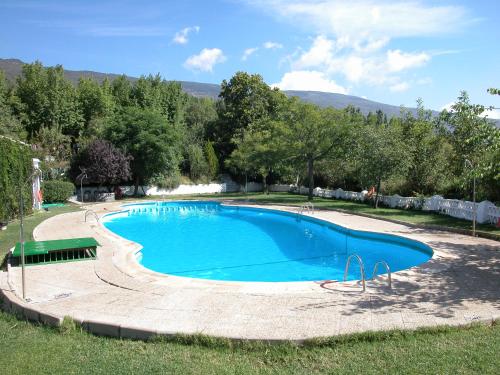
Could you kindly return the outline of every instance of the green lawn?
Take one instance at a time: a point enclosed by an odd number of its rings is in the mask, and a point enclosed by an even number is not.
[[[316,208],[339,210],[343,210],[354,213],[368,214],[376,217],[402,221],[413,224],[432,225],[472,230],[472,222],[425,211],[397,209],[382,207],[375,209],[369,204],[357,202],[321,198],[315,197],[313,202]],[[249,200],[253,202],[264,204],[276,204],[297,205],[299,206],[307,201],[307,197],[301,195],[285,193],[273,193],[269,194],[257,193],[250,193],[246,195],[242,193],[233,193],[229,194],[198,195],[186,196],[173,196],[165,197],[165,199],[170,199],[223,198]],[[500,228],[487,224],[477,224],[477,231],[495,234],[500,236]]]
[[[3,374],[120,374],[124,373],[207,374],[300,374],[323,373],[356,374],[463,374],[496,374],[500,365],[500,325],[478,325],[467,328],[445,328],[406,332],[396,331],[346,336],[314,343],[301,347],[291,344],[271,345],[259,343],[246,343],[232,344],[227,341],[198,337],[167,340],[158,338],[148,342],[112,339],[94,336],[75,328],[68,330],[58,330],[26,323],[4,313],[0,313],[0,346],[5,349],[1,365]]]

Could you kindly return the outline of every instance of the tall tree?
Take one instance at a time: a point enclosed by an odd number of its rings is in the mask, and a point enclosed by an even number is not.
[[[167,121],[164,116],[155,111],[131,107],[126,108],[111,121],[104,131],[106,139],[110,140],[114,145],[133,157],[131,167],[135,185],[134,195],[137,195],[139,185],[147,183],[157,174],[167,174],[177,172],[180,156],[179,134],[178,129]]]
[[[77,88],[77,95],[79,106],[83,116],[84,122],[84,132],[90,135],[95,135],[102,122],[113,113],[114,104],[109,81],[106,79],[101,86],[95,79],[88,77],[87,78],[81,77],[79,80]]]
[[[289,156],[288,157],[299,162],[304,162],[307,166],[307,176],[309,188],[308,199],[313,200],[314,178],[314,164],[336,153],[342,153],[344,143],[347,139],[348,127],[348,123],[345,112],[333,109],[334,108],[321,109],[314,105],[293,101],[288,113],[289,118],[284,122],[287,124],[286,131],[283,135],[284,137]]]
[[[22,105],[23,119],[30,138],[34,136],[44,127],[53,128],[62,133],[68,135],[78,136],[82,129],[83,117],[78,107],[75,87],[64,76],[63,68],[59,65],[55,67],[44,68],[39,61],[32,64],[25,64],[22,69],[22,74],[17,79],[17,84],[16,93]]]
[[[401,130],[397,123],[392,123],[387,125],[375,126],[368,124],[362,132],[358,150],[362,176],[368,183],[376,185],[375,209],[378,207],[381,183],[391,177],[398,175],[404,175],[408,167],[408,161],[407,150],[404,143]]]
[[[235,140],[242,137],[244,130],[252,123],[268,117],[274,117],[278,109],[280,101],[279,96],[285,96],[277,90],[272,90],[263,80],[262,76],[256,74],[252,75],[245,72],[237,72],[229,81],[223,80],[221,85],[220,100],[217,109],[219,120],[213,130],[211,136],[215,140],[215,144],[220,156],[224,159],[229,156],[235,147]]]

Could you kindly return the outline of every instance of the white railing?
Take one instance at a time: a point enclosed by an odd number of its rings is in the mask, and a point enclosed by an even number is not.
[[[452,199],[446,199],[438,195],[426,198],[412,197],[403,197],[396,194],[391,196],[387,195],[380,195],[381,202],[388,207],[408,209],[413,208],[421,209],[425,211],[434,211],[446,215],[466,220],[472,221],[474,214],[474,202]],[[323,189],[318,187],[313,190],[314,196],[328,198],[332,198],[344,200],[363,201],[367,198],[368,192],[364,191],[360,192],[346,191],[340,188],[334,190],[328,189]],[[476,218],[478,223],[489,223],[497,225],[500,219],[500,208],[488,201],[483,201],[476,204]],[[270,185],[270,191],[277,192],[293,192],[301,194],[308,194],[308,188],[291,185]]]

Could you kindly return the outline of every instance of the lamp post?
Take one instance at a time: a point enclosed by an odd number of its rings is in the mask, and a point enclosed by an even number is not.
[[[80,167],[81,173],[79,176],[80,177],[80,181],[81,189],[80,188],[81,200],[82,204],[84,203],[83,194],[83,179],[89,178],[88,177],[85,170]]]
[[[476,202],[476,179],[472,162],[466,158],[465,162],[465,166],[469,165],[473,175],[473,227],[472,231],[474,238],[476,235]]]
[[[29,177],[25,182],[25,184],[21,185],[19,190],[20,198],[20,247],[21,261],[22,283],[22,297],[24,301],[26,298],[26,292],[25,271],[25,266],[24,231],[24,221],[23,223],[24,210],[23,187],[27,182],[32,181],[33,177],[40,174],[42,172],[37,168]]]

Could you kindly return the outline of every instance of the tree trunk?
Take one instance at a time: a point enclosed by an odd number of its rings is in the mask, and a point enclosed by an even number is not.
[[[313,200],[314,179],[313,174],[313,170],[314,160],[313,158],[309,158],[308,161],[308,175],[309,185],[308,200],[311,201]]]
[[[138,192],[139,184],[139,179],[138,175],[135,179],[134,192],[133,196],[137,196]]]
[[[377,181],[376,195],[375,200],[375,209],[379,208],[378,207],[379,198],[379,194],[381,182],[380,177]]]
[[[266,174],[264,175],[263,176],[263,189],[267,196],[268,193],[269,195],[269,191],[267,183],[267,174]]]

